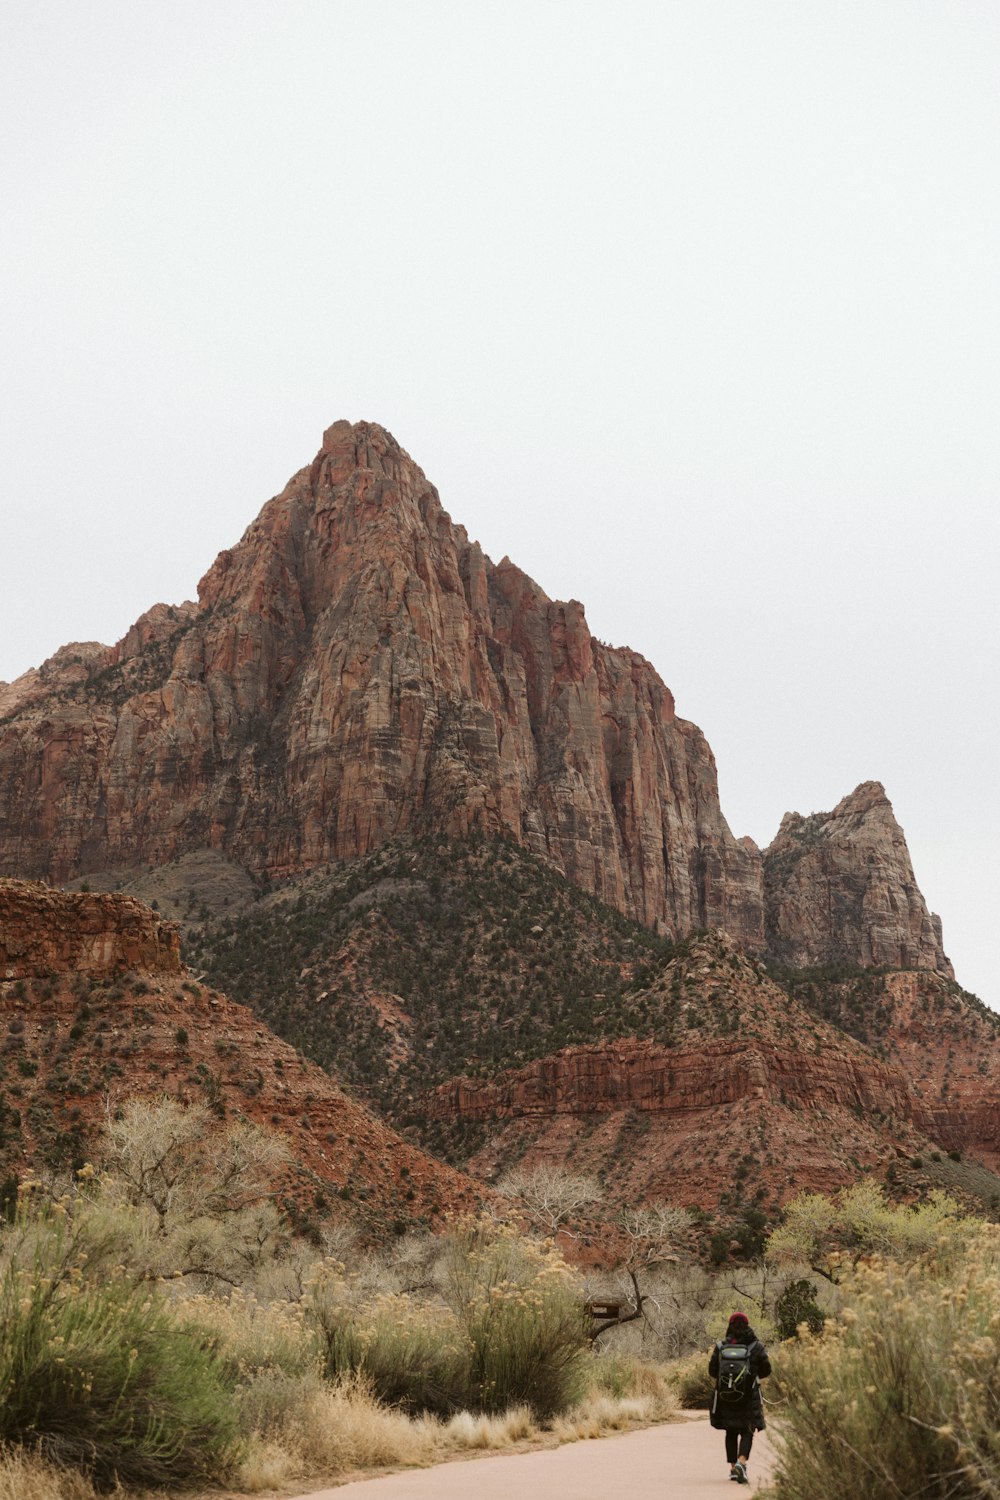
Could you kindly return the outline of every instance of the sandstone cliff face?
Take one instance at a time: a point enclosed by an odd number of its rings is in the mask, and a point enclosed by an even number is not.
[[[916,883],[905,839],[881,784],[868,781],[844,798],[831,813],[786,814],[778,833],[764,855],[766,948],[774,956],[798,968],[842,960],[869,965],[913,969],[932,969],[953,977],[952,966],[943,951],[940,918],[929,913]]]
[[[906,1081],[910,1100],[909,1115],[918,1129],[946,1150],[956,1150],[1000,1173],[1000,1017],[927,970],[881,976],[878,991],[885,1018],[885,1049],[894,1068]]]
[[[886,1116],[904,1104],[906,1087],[892,1069],[838,1052],[828,1058],[771,1043],[712,1040],[695,1048],[666,1049],[647,1042],[570,1049],[488,1084],[457,1083],[438,1092],[433,1105],[439,1119],[467,1121],[489,1126],[485,1144],[470,1160],[469,1169],[489,1180],[512,1158],[529,1166],[545,1161],[600,1174],[613,1198],[637,1202],[663,1200],[714,1211],[740,1188],[772,1214],[780,1203],[802,1191],[833,1192],[926,1146],[924,1135],[904,1114]]]
[[[213,848],[253,870],[279,876],[365,853],[395,834],[433,830],[506,829],[587,891],[672,935],[716,924],[753,950],[764,944],[760,855],[735,841],[720,811],[714,758],[699,729],[676,716],[672,696],[651,666],[632,651],[607,648],[591,637],[580,603],[555,603],[507,559],[495,566],[442,509],[434,488],[388,433],[373,424],[337,422],[325,434],[321,453],[262,512],[236,547],[221,554],[200,585],[198,606],[156,607],[114,648],[68,648],[40,670],[5,688],[0,723],[0,872],[65,880],[81,873],[159,863],[199,848]]]

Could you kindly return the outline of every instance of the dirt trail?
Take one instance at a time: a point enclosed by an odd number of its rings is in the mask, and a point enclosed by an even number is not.
[[[301,1496],[298,1500],[605,1500],[614,1496],[627,1496],[629,1500],[697,1500],[712,1495],[749,1495],[771,1475],[774,1457],[765,1433],[756,1435],[750,1467],[751,1486],[731,1484],[722,1434],[711,1430],[704,1415],[598,1440],[573,1442],[557,1448],[444,1463],[425,1470],[409,1470],[373,1479],[361,1480]]]

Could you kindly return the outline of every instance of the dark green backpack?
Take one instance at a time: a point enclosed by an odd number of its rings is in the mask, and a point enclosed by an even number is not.
[[[754,1343],[739,1343],[718,1341],[716,1346],[718,1353],[718,1372],[716,1382],[717,1401],[723,1406],[732,1407],[749,1402],[755,1381],[751,1359]]]

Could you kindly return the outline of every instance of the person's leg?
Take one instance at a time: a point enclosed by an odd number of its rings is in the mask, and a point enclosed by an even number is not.
[[[739,1433],[739,1457],[744,1462],[749,1459],[753,1443],[754,1433],[752,1428]]]
[[[736,1464],[738,1456],[738,1446],[740,1437],[740,1433],[735,1429],[730,1429],[726,1428],[725,1433],[726,1456],[728,1462],[731,1466]]]

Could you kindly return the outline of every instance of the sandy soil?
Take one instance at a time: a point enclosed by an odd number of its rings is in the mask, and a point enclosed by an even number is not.
[[[631,1500],[695,1500],[711,1494],[749,1494],[770,1476],[774,1460],[766,1433],[756,1435],[750,1466],[751,1487],[731,1485],[722,1434],[711,1430],[704,1415],[696,1415],[681,1421],[597,1440],[569,1443],[557,1448],[450,1462],[423,1470],[409,1470],[310,1493],[298,1500],[606,1500],[619,1495]]]

